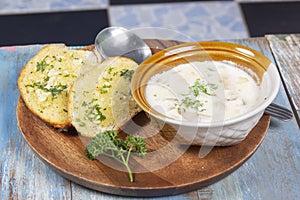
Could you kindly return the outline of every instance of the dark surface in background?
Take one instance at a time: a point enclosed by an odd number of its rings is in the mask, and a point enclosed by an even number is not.
[[[93,44],[96,36],[99,31],[108,26],[108,18],[106,10],[95,10],[91,11],[61,12],[33,14],[5,15],[0,16],[0,46],[17,45],[36,44],[55,43],[60,42],[69,45],[84,45]]]
[[[294,33],[300,33],[300,2],[271,2],[267,3],[242,3],[241,6],[249,30],[250,36],[254,37],[259,36],[263,36],[266,34]]]

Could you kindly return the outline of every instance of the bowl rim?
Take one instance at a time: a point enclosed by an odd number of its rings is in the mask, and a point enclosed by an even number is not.
[[[258,56],[269,62],[269,66],[266,66],[268,70],[271,69],[272,77],[272,84],[274,89],[272,90],[271,94],[260,103],[256,106],[247,112],[243,114],[236,117],[225,120],[206,122],[194,122],[182,120],[177,120],[164,115],[160,113],[154,109],[145,109],[144,105],[141,104],[139,98],[136,97],[136,93],[137,92],[133,91],[133,96],[135,100],[142,109],[143,110],[150,115],[155,118],[157,118],[167,123],[182,126],[203,128],[204,127],[218,127],[230,125],[243,121],[252,117],[257,114],[264,111],[265,108],[272,103],[272,102],[276,97],[279,91],[280,87],[280,76],[278,70],[275,65],[271,61],[271,60],[261,53],[253,49],[243,45],[228,42],[212,41],[205,41],[201,42],[190,42],[181,44],[167,48],[153,55],[140,64],[140,66],[146,63],[154,57],[158,57],[163,56],[168,52],[173,51],[179,48],[190,46],[200,45],[204,50],[206,45],[209,49],[213,45],[214,47],[219,45],[221,50],[225,50],[224,49],[224,45],[228,46],[225,49],[231,49],[233,48],[243,54],[245,54],[245,50],[251,53],[253,57]],[[135,79],[134,77],[136,73],[134,72],[132,80]]]

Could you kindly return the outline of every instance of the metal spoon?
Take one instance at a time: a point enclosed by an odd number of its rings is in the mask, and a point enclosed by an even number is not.
[[[151,50],[147,44],[137,35],[122,27],[108,27],[99,32],[95,40],[95,45],[97,50],[101,55],[105,59],[112,56],[122,56],[130,58],[137,62],[139,64],[152,55]],[[293,117],[293,113],[288,109],[274,103],[272,103],[265,109],[265,113],[283,121],[290,121]]]
[[[116,56],[121,56],[131,58],[139,64],[152,55],[151,50],[147,44],[139,37],[135,34],[122,27],[110,27],[104,29],[96,36],[95,43],[96,48],[101,55],[105,59],[109,57]]]

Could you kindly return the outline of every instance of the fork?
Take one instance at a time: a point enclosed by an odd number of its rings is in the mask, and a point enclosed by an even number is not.
[[[288,121],[292,119],[293,118],[293,114],[292,111],[284,107],[274,103],[272,103],[265,109],[264,113],[281,120],[284,121]]]

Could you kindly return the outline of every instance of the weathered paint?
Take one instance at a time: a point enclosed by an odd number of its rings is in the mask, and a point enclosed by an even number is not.
[[[70,199],[71,197],[70,182],[55,173],[39,160],[26,143],[21,134],[17,125],[16,114],[16,107],[19,94],[17,87],[17,80],[20,70],[26,63],[41,47],[40,45],[35,45],[33,46],[19,47],[14,51],[11,50],[14,48],[4,48],[0,50],[0,68],[2,72],[0,75],[0,97],[1,101],[0,110],[1,116],[0,124],[1,170],[1,186],[0,199]]]
[[[295,114],[300,127],[300,117],[299,119],[300,111],[300,54],[300,34],[290,34],[288,35],[267,35],[266,37],[269,42],[277,64],[283,79],[288,94],[291,100],[292,107],[297,111]]]
[[[20,71],[24,64],[42,47],[39,45],[17,47],[13,52],[12,48],[0,48],[0,98],[1,102],[0,107],[0,132],[1,166],[0,170],[1,176],[1,186],[0,199],[116,199],[133,199],[128,197],[120,197],[91,190],[71,182],[58,175],[46,166],[31,150],[24,140],[18,128],[15,113],[16,106],[19,95],[16,82]],[[205,188],[181,195],[156,198],[148,198],[151,199],[230,199],[284,199],[289,200],[300,199],[300,148],[299,131],[296,121],[282,122],[272,118],[268,133],[259,149],[255,153],[244,165],[230,175],[218,182]],[[267,56],[274,64],[275,62],[272,53],[265,38],[250,38],[252,39],[232,40],[229,42],[239,43],[255,49]],[[280,104],[290,108],[290,104],[283,86],[281,86],[279,94],[275,101]]]

